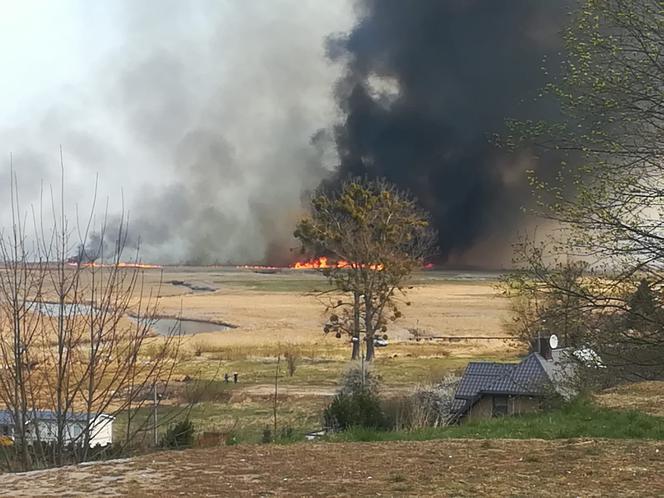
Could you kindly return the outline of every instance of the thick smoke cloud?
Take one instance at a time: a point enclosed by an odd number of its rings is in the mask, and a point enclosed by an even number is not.
[[[551,68],[561,45],[559,32],[565,17],[565,2],[539,0],[357,0],[354,12],[350,1],[301,0],[237,1],[122,0],[98,5],[84,0],[69,0],[67,30],[80,30],[79,44],[102,47],[76,71],[77,80],[49,89],[45,97],[19,109],[18,117],[0,122],[0,142],[5,153],[12,151],[24,205],[37,202],[43,185],[59,185],[59,145],[64,149],[68,203],[77,202],[81,214],[89,207],[95,176],[99,174],[98,222],[108,195],[111,234],[122,206],[129,215],[131,248],[140,242],[142,259],[157,262],[287,262],[294,222],[302,213],[302,197],[336,170],[339,177],[349,174],[383,176],[414,192],[433,215],[441,235],[441,258],[451,263],[500,264],[506,259],[499,249],[509,249],[508,240],[524,222],[519,209],[529,198],[524,170],[548,167],[546,162],[533,160],[528,151],[511,156],[488,143],[492,134],[503,130],[506,117],[532,118],[555,114],[555,110],[533,100],[546,79],[540,68],[545,55]],[[0,195],[8,198],[8,175],[6,167],[0,168]],[[44,40],[62,39],[57,22],[43,24],[57,26]],[[35,74],[49,75],[42,53]],[[95,232],[90,245],[104,245]]]
[[[492,0],[365,0],[359,3],[360,21],[348,35],[335,37],[327,44],[330,58],[346,62],[346,73],[337,86],[338,101],[346,117],[336,129],[336,141],[341,162],[338,176],[355,175],[383,176],[414,193],[432,214],[440,234],[441,259],[452,264],[496,265],[505,263],[510,238],[524,223],[521,207],[530,202],[525,169],[550,167],[545,160],[535,160],[525,151],[521,154],[506,154],[490,144],[491,135],[504,131],[506,118],[533,119],[555,115],[556,109],[535,97],[546,82],[542,64],[554,67],[561,48],[561,30],[567,14],[567,2],[522,0],[503,2]]]
[[[83,0],[75,4],[81,22],[100,27],[99,39],[93,32],[87,42],[96,45],[105,36],[105,55],[85,68],[82,79],[62,88],[53,89],[44,106],[34,105],[21,119],[0,125],[0,143],[7,152],[12,151],[25,205],[38,199],[41,179],[45,185],[59,184],[58,146],[63,145],[68,203],[79,202],[82,214],[90,204],[96,173],[100,184],[97,223],[101,222],[107,195],[110,203],[107,234],[112,240],[122,203],[129,220],[129,249],[140,243],[143,260],[174,263],[283,262],[291,256],[293,225],[302,212],[302,192],[313,189],[337,164],[332,134],[320,131],[338,118],[332,89],[341,69],[326,57],[324,42],[329,33],[348,30],[354,17],[349,3],[291,0],[239,2],[233,1],[125,0],[97,6]],[[93,247],[105,244],[95,232],[90,242]]]

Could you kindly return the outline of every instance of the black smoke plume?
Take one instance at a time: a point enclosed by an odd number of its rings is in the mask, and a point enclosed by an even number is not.
[[[531,153],[507,153],[491,143],[491,135],[504,132],[506,118],[535,119],[556,116],[556,107],[537,97],[547,80],[543,66],[555,68],[560,57],[562,34],[569,3],[564,1],[510,0],[363,0],[358,5],[360,20],[349,34],[332,38],[328,44],[329,57],[346,63],[346,72],[337,85],[337,99],[346,118],[336,128],[336,140],[340,161],[338,177],[353,175],[382,176],[415,194],[432,215],[440,235],[441,260],[451,264],[497,265],[505,262],[504,254],[515,231],[525,224],[522,208],[530,199],[526,169],[553,168],[553,160],[534,159]]]

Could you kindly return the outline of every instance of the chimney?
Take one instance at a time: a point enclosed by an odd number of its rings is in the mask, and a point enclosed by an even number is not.
[[[549,337],[539,337],[534,340],[534,351],[538,353],[542,356],[547,360],[553,360],[552,350],[550,345],[550,341]]]

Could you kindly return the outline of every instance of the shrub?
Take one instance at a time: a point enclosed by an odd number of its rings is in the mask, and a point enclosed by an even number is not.
[[[229,387],[223,383],[215,380],[211,381],[204,381],[201,380],[192,382],[186,384],[182,393],[182,397],[186,403],[217,402],[228,402],[232,395],[232,393]]]
[[[460,377],[449,375],[434,386],[421,387],[413,394],[399,398],[384,400],[383,405],[383,411],[385,415],[387,425],[392,429],[399,430],[413,430],[428,427],[446,426],[449,422],[455,393]]]
[[[292,377],[295,372],[301,356],[300,351],[293,347],[289,347],[284,353],[284,357],[287,363],[287,368],[289,376]]]
[[[189,447],[193,445],[194,439],[194,427],[192,422],[188,418],[169,426],[161,441],[161,446],[164,448],[176,449]]]
[[[378,394],[380,386],[380,379],[367,364],[355,362],[343,374],[339,392],[333,399],[329,406],[323,412],[323,423],[325,427],[334,430],[343,430],[353,427],[362,427],[376,429],[383,429],[387,427],[381,400]]]
[[[344,373],[341,380],[340,394],[350,395],[362,392],[366,392],[376,396],[380,389],[381,380],[379,376],[374,373],[373,369],[369,365],[365,363],[363,368],[361,362],[354,362]]]
[[[270,443],[273,441],[273,437],[271,428],[267,425],[263,430],[261,439],[261,443],[266,444]]]
[[[324,421],[324,426],[336,430],[343,430],[353,427],[360,427],[378,429],[385,429],[387,426],[380,398],[375,394],[367,390],[362,390],[348,394],[342,392],[336,395],[329,406],[325,410],[323,415]]]

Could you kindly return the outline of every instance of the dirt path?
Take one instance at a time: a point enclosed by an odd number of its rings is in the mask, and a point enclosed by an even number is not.
[[[339,389],[335,386],[318,386],[314,385],[308,386],[302,386],[280,385],[278,393],[282,397],[333,397]],[[243,394],[254,397],[270,397],[274,395],[274,385],[266,384],[256,384],[239,387],[235,390],[234,395],[239,394]]]
[[[225,447],[160,453],[133,459],[15,475],[3,475],[0,495],[11,496],[91,496],[356,496],[401,496],[408,495],[501,496],[510,495],[533,496],[664,496],[664,442],[569,440],[550,441],[534,440],[451,440],[447,441],[338,444],[329,443]]]
[[[279,397],[333,397],[339,390],[339,386],[309,385],[300,386],[294,385],[279,385]],[[254,384],[252,385],[246,385],[236,388],[233,395],[240,395],[244,394],[253,397],[272,397],[274,394],[274,385],[268,384]],[[413,392],[415,389],[411,386],[386,386],[381,389],[381,393],[386,396],[391,396],[400,395]]]

